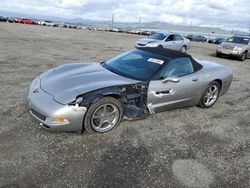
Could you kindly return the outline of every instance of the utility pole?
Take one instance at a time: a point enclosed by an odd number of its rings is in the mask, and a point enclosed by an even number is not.
[[[190,27],[190,31],[191,33],[192,25],[192,20],[191,18]]]
[[[112,14],[111,27],[112,30],[114,26],[114,14]]]
[[[250,35],[250,24],[249,26],[249,37]]]

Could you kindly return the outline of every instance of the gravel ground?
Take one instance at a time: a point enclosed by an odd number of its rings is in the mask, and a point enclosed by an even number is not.
[[[250,75],[250,59],[243,62],[232,59],[215,57],[215,45],[203,43],[193,43],[189,53],[196,57],[205,59],[229,66],[233,69],[234,77],[232,85],[228,92],[210,109],[201,109],[197,107],[191,107],[174,110],[154,115],[144,120],[122,122],[120,126],[109,133],[97,135],[49,132],[41,128],[28,114],[25,107],[25,99],[30,81],[41,73],[53,67],[67,63],[95,61],[100,62],[132,48],[140,36],[118,33],[95,32],[60,28],[54,28],[6,23],[0,23],[0,115],[1,119],[0,128],[0,187],[125,187],[240,187],[245,188],[250,186]]]

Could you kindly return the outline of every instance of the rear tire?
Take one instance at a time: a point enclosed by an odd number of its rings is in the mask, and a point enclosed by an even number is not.
[[[200,106],[202,108],[209,108],[213,106],[216,102],[219,97],[221,87],[220,84],[216,81],[212,81],[214,82],[211,82],[203,93],[202,95],[198,106]]]
[[[164,47],[161,45],[156,46],[161,49]]]
[[[87,132],[92,134],[95,133],[103,133],[107,132],[111,130],[120,124],[121,121],[123,116],[123,107],[120,101],[112,97],[104,97],[99,100],[91,105],[90,106],[85,116],[84,121],[84,127]]]
[[[186,45],[185,47],[184,45],[181,49],[182,54],[183,53],[186,53],[187,49]]]

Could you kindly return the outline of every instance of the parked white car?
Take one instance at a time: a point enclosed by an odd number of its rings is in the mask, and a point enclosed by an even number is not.
[[[136,46],[139,47],[144,47],[142,46],[151,47],[157,47],[170,49],[180,51],[184,53],[186,52],[186,50],[190,49],[190,40],[186,38],[181,34],[175,33],[155,33],[154,35],[147,37],[149,38],[144,38],[137,41]]]
[[[54,27],[56,24],[50,21],[40,21],[40,25],[47,26],[49,26]]]

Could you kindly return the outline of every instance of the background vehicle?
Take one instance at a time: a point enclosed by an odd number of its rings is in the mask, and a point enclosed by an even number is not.
[[[21,18],[22,19],[17,19],[17,22],[21,24],[37,24],[37,22],[33,20],[29,19]]]
[[[0,22],[7,22],[8,20],[8,18],[1,16],[0,17]]]
[[[193,37],[193,41],[200,42],[206,42],[207,41],[207,37],[206,39],[205,37],[201,35],[198,35]]]
[[[184,36],[191,41],[193,41],[194,37],[194,35],[186,35],[188,36]]]
[[[147,116],[155,113],[186,106],[198,105],[203,108],[208,108],[214,105],[220,95],[224,95],[230,86],[232,79],[232,71],[228,67],[211,62],[193,59],[190,55],[171,50],[155,48],[143,47],[122,54],[103,63],[75,64],[67,64],[48,71],[33,80],[30,86],[27,101],[30,113],[43,127],[49,130],[68,131],[81,131],[83,128],[91,133],[103,133],[109,131],[120,124],[122,119],[127,119],[131,120]]]
[[[223,38],[217,38],[213,39],[209,39],[208,42],[208,43],[219,44],[225,41],[225,39]]]
[[[220,57],[224,55],[229,56],[233,56],[238,58],[239,60],[244,61],[245,59],[250,57],[250,36],[233,36],[229,38],[224,42],[223,42],[219,45],[218,46],[216,52],[217,57]]]
[[[136,46],[141,47],[145,46],[148,47],[158,47],[163,48],[180,51],[184,53],[190,48],[190,40],[186,38],[182,35],[177,33],[156,33],[147,38],[141,39],[137,41]]]
[[[56,24],[50,21],[42,21],[41,20],[40,25],[46,26],[50,26],[52,27],[56,26]]]

